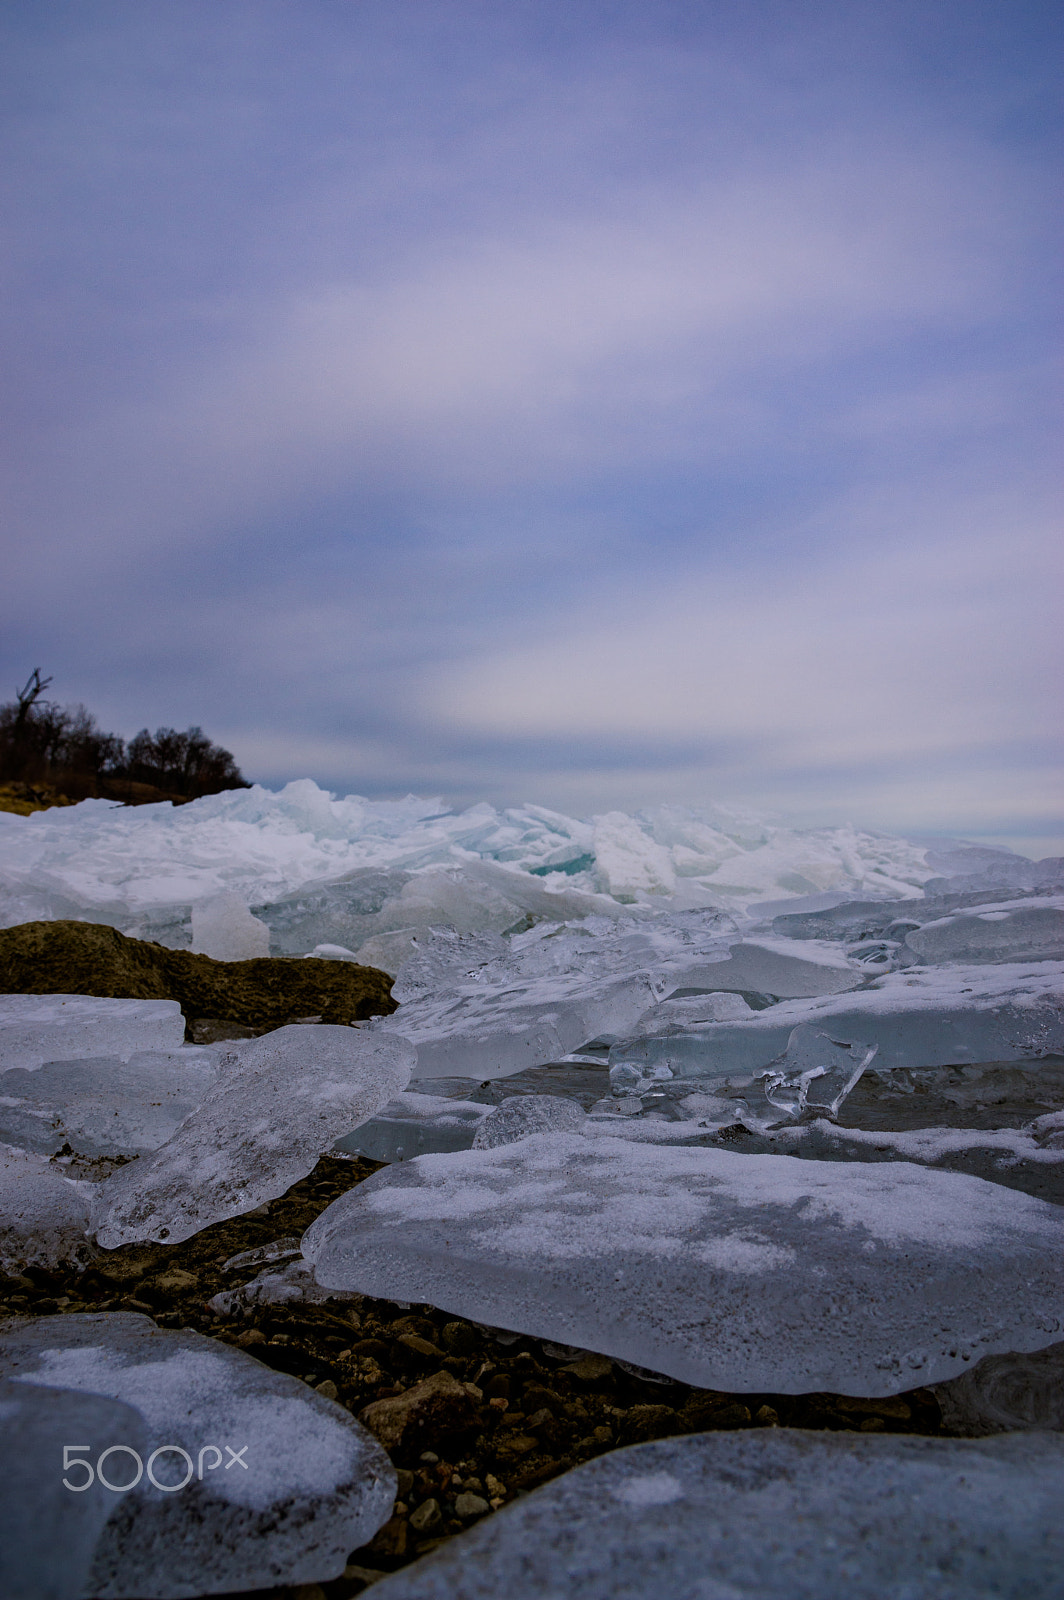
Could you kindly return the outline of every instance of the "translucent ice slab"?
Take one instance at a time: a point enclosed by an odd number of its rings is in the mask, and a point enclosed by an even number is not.
[[[51,1155],[69,1145],[75,1154],[87,1157],[134,1155],[160,1147],[206,1096],[218,1078],[217,1052],[185,1045],[173,1051],[137,1052],[126,1063],[112,1056],[79,1061],[53,1061],[32,1071],[17,1068],[0,1074],[0,1141]]]
[[[366,1542],[391,1513],[397,1481],[382,1447],[347,1412],[295,1379],[274,1372],[238,1350],[190,1331],[161,1331],[146,1317],[121,1313],[43,1317],[7,1326],[0,1334],[0,1373],[26,1389],[61,1390],[84,1403],[66,1443],[91,1464],[97,1479],[83,1497],[102,1496],[107,1517],[97,1537],[87,1584],[79,1592],[106,1600],[159,1599],[328,1580],[341,1574],[348,1552]],[[141,1431],[120,1441],[127,1449],[101,1464],[108,1481],[123,1486],[136,1476],[139,1455],[142,1476],[124,1495],[100,1488],[98,1462],[111,1434],[98,1431],[100,1395],[122,1402],[137,1413]],[[39,1441],[51,1472],[62,1478],[62,1457],[52,1453],[46,1432]],[[86,1482],[85,1468],[68,1472],[72,1483]]]
[[[484,1081],[557,1059],[605,1031],[617,1035],[636,1022],[657,997],[650,976],[644,972],[614,981],[568,973],[493,985],[470,984],[402,1006],[392,1017],[371,1024],[377,1037],[404,1036],[417,1048],[417,1078],[422,1081],[442,1076],[462,1076]]]
[[[132,1407],[108,1398],[0,1379],[0,1423],[5,1447],[0,1455],[0,1593],[8,1600],[78,1600],[87,1593],[94,1553],[104,1526],[115,1507],[115,1495],[97,1484],[84,1493],[64,1486],[63,1452],[73,1439],[92,1438],[98,1454],[116,1448],[120,1458],[130,1447],[146,1458],[144,1418]],[[81,1483],[85,1469],[71,1473],[67,1482]]]
[[[982,1441],[761,1429],[674,1438],[614,1451],[562,1475],[379,1585],[379,1600],[615,1600],[660,1595],[675,1600],[923,1600],[1057,1600],[1064,1553],[1064,1440],[1031,1435]]]
[[[96,1188],[93,1221],[98,1242],[107,1248],[138,1240],[178,1242],[214,1222],[242,1213],[280,1194],[306,1174],[338,1138],[372,1116],[407,1085],[415,1057],[412,1047],[399,1036],[383,1037],[364,1028],[295,1025],[266,1034],[239,1052],[239,1060],[162,1148],[119,1169]]]
[[[375,1116],[337,1140],[333,1148],[339,1154],[356,1155],[383,1162],[408,1160],[422,1154],[439,1153],[470,1148],[478,1127],[491,1110],[489,1105],[408,1091],[395,1097]]]
[[[986,904],[926,923],[906,935],[906,943],[922,962],[1011,962],[1064,959],[1064,897],[1040,897],[1016,901]]]
[[[0,994],[0,1070],[15,1068],[33,1069],[49,1061],[111,1056],[127,1059],[139,1051],[166,1051],[178,1048],[184,1040],[185,1024],[178,1002],[165,1000],[107,999],[73,995],[28,995]]]
[[[40,1156],[0,1145],[0,1271],[15,1276],[31,1264],[49,1268],[67,1264],[84,1264],[94,1252],[87,1235],[90,1207],[82,1185],[69,1180]]]
[[[721,1083],[733,1074],[758,1072],[785,1050],[792,1028],[805,1023],[842,1040],[863,1040],[878,1044],[877,1070],[1031,1058],[1064,1051],[1064,963],[1039,962],[993,966],[914,968],[881,976],[854,994],[782,1003],[740,1021],[708,1024],[678,1035],[643,1039],[615,1046],[610,1053],[611,1069],[622,1064],[646,1072],[650,1066],[667,1067],[673,1075]]]
[[[1041,1348],[1064,1336],[1064,1210],[984,1181],[896,1162],[876,1167],[634,1143],[618,1138],[549,1133],[493,1150],[424,1157],[380,1172],[335,1202],[310,1228],[302,1245],[321,1285],[430,1303],[468,1318],[619,1357],[686,1382],[730,1391],[838,1392],[880,1396],[952,1376],[987,1352]]]

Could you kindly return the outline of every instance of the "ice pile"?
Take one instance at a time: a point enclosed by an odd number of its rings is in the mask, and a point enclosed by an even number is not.
[[[760,1430],[672,1439],[611,1452],[537,1490],[378,1587],[379,1600],[534,1600],[580,1596],[582,1600],[633,1600],[651,1594],[714,1600],[885,1600],[1049,1600],[1059,1594],[1064,1550],[1064,1439],[1030,1435],[981,1441]]]
[[[711,903],[733,909],[812,893],[914,897],[942,865],[924,846],[848,828],[797,831],[714,806],[697,810],[665,806],[633,817],[616,811],[584,822],[535,805],[502,810],[479,804],[457,814],[433,798],[374,802],[355,796],[338,799],[304,779],[275,793],[259,787],[209,796],[177,809],[166,804],[124,809],[96,800],[21,817],[0,813],[0,921],[5,925],[44,918],[71,917],[112,923],[127,932],[188,944],[192,909],[229,893],[271,928],[275,953],[304,953],[323,942],[354,949],[376,935],[443,924],[506,931],[527,915],[581,916],[669,898],[679,904]],[[979,867],[989,854],[1003,873],[1022,871],[1020,857],[976,851]],[[946,866],[957,872],[973,859],[962,853]]]
[[[69,1428],[61,1442],[82,1460],[78,1467],[66,1456],[69,1489],[49,1487],[32,1520],[42,1513],[55,1541],[49,1552],[31,1529],[17,1532],[35,1546],[26,1556],[57,1579],[56,1592],[109,1600],[176,1597],[331,1579],[341,1574],[348,1552],[366,1542],[391,1513],[397,1483],[391,1463],[375,1439],[344,1411],[295,1379],[272,1371],[239,1351],[190,1331],[160,1331],[148,1318],[123,1312],[41,1318],[8,1324],[0,1333],[0,1377],[6,1379],[4,1398],[21,1389],[28,1399],[15,1416],[23,1448],[18,1464],[29,1481],[47,1476],[61,1484],[64,1457],[54,1448],[58,1421]],[[68,1508],[85,1504],[68,1523]],[[35,1394],[49,1403],[34,1408]]]
[[[296,1025],[267,1034],[240,1053],[238,1061],[164,1145],[117,1170],[97,1188],[92,1212],[97,1241],[106,1248],[140,1240],[179,1242],[215,1222],[243,1213],[278,1195],[309,1172],[337,1138],[370,1118],[407,1085],[415,1057],[407,1041],[348,1027]]]
[[[551,1132],[492,1149],[423,1157],[387,1168],[334,1202],[305,1235],[303,1248],[321,1285],[436,1305],[476,1320],[603,1352],[697,1385],[733,1391],[832,1391],[880,1396],[952,1376],[985,1353],[1038,1348],[1064,1336],[1064,1210],[988,1182],[902,1163],[868,1166],[635,1143],[622,1139]]]

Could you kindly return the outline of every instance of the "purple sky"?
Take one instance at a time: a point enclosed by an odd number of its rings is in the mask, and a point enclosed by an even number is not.
[[[262,782],[307,775],[341,790],[537,802],[583,813],[659,802],[740,801],[805,820],[1006,838],[1036,853],[1064,848],[1060,745],[1061,541],[1053,353],[1057,341],[1060,12],[1049,4],[584,3],[580,0],[366,0],[16,0],[3,7],[5,462],[0,694],[41,665],[61,700],[84,700],[116,731],[198,721]]]

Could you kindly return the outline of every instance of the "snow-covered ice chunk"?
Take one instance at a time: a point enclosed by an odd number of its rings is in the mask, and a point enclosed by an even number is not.
[[[1013,962],[1064,959],[1064,897],[1057,896],[979,905],[923,924],[906,935],[906,943],[921,961],[927,963],[958,962]]]
[[[165,1000],[114,999],[62,994],[38,995],[0,994],[0,1070],[23,1068],[32,1070],[50,1061],[115,1055],[124,1061],[137,1052],[177,1050],[184,1038],[185,1022],[178,1002]]]
[[[783,1002],[744,1020],[693,1027],[684,1034],[639,1039],[613,1047],[610,1066],[625,1063],[645,1072],[652,1065],[667,1066],[673,1075],[719,1082],[736,1073],[755,1073],[784,1051],[792,1028],[805,1023],[842,1039],[861,1039],[878,1043],[877,1070],[1022,1059],[1064,1053],[1064,962],[913,968],[880,976],[855,994]]]
[[[30,1265],[52,1268],[63,1265],[84,1263],[95,1253],[88,1238],[89,1204],[82,1185],[66,1178],[42,1156],[0,1145],[0,1272],[15,1276]]]
[[[880,1396],[952,1376],[986,1352],[1044,1347],[1064,1335],[1064,1209],[980,1180],[899,1163],[870,1166],[633,1143],[621,1138],[548,1133],[493,1150],[424,1157],[382,1171],[332,1204],[303,1239],[321,1285],[430,1303],[468,1318],[620,1357],[689,1383],[731,1391],[838,1392]]]
[[[421,1155],[471,1148],[478,1127],[491,1112],[491,1106],[474,1102],[412,1092],[408,1092],[395,1097],[374,1117],[336,1141],[333,1150],[341,1155],[356,1155],[382,1162],[409,1160]]]
[[[897,1600],[1057,1600],[1064,1557],[1064,1439],[1036,1434],[983,1441],[761,1429],[663,1440],[608,1453],[537,1489],[375,1588],[379,1600],[632,1600],[655,1594],[682,1600]]]
[[[292,1025],[263,1036],[241,1053],[238,1066],[226,1074],[165,1145],[116,1171],[97,1188],[92,1216],[98,1242],[107,1248],[145,1239],[175,1243],[213,1223],[244,1212],[278,1195],[309,1172],[337,1138],[371,1117],[407,1084],[415,1058],[413,1048],[400,1036],[383,1037],[364,1028]]]
[[[67,1443],[82,1444],[95,1467],[99,1453],[92,1429],[101,1395],[131,1405],[143,1421],[143,1475],[127,1494],[110,1494],[109,1516],[97,1539],[89,1581],[81,1592],[105,1600],[152,1596],[159,1600],[291,1583],[326,1581],[341,1574],[348,1552],[368,1540],[391,1513],[396,1487],[395,1471],[377,1441],[345,1411],[293,1378],[272,1371],[241,1351],[188,1330],[163,1332],[144,1316],[120,1312],[29,1319],[0,1329],[0,1374],[22,1385],[76,1392],[90,1402]],[[127,1453],[104,1464],[113,1482],[126,1483],[136,1475],[136,1462]],[[49,1467],[58,1474],[60,1458],[49,1456]],[[241,1457],[236,1466],[225,1452]]]
[[[491,1149],[518,1141],[534,1134],[553,1132],[580,1132],[586,1119],[583,1109],[576,1101],[543,1094],[507,1098],[490,1112],[477,1129],[472,1149]]]
[[[126,1063],[112,1056],[79,1061],[53,1061],[32,1071],[20,1068],[0,1073],[0,1141],[52,1155],[68,1144],[77,1155],[88,1157],[134,1155],[159,1148],[206,1096],[218,1078],[217,1053],[207,1049],[185,1046],[169,1052],[137,1052]]]
[[[252,915],[245,901],[239,894],[229,891],[201,901],[193,906],[191,914],[192,950],[218,960],[241,960],[270,956],[270,929],[266,923]]]
[[[111,1398],[0,1380],[0,1431],[4,1437],[0,1458],[0,1592],[6,1600],[78,1600],[87,1593],[94,1553],[105,1523],[115,1509],[115,1494],[94,1480],[86,1489],[86,1469],[64,1468],[64,1449],[87,1436],[92,1440],[96,1459],[98,1454],[115,1447],[121,1460],[127,1449],[135,1449],[143,1460],[151,1451],[145,1450],[146,1430],[143,1419],[135,1409]]]
[[[1064,1432],[1064,1343],[1030,1353],[1012,1352],[984,1357],[970,1370],[945,1383],[935,1386],[934,1392],[940,1404],[944,1432],[967,1437],[978,1437],[1027,1430]]]

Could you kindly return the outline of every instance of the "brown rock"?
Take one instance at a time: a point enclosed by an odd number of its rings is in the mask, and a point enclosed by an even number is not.
[[[459,1438],[475,1430],[477,1423],[476,1409],[463,1385],[448,1372],[441,1371],[396,1396],[372,1402],[361,1411],[359,1420],[374,1433],[387,1450],[420,1454],[430,1441],[434,1444]]]
[[[613,1371],[613,1363],[603,1355],[588,1353],[575,1362],[565,1366],[561,1370],[572,1375],[577,1381],[586,1385],[591,1385],[602,1382],[609,1378]]]
[[[105,997],[177,1000],[185,1016],[217,1018],[259,1029],[274,1029],[312,1014],[331,1024],[346,1024],[396,1010],[388,974],[352,962],[264,957],[245,961],[217,961],[207,956],[130,938],[110,926],[76,921],[30,922],[0,930],[0,993],[73,993]]]
[[[673,1436],[683,1430],[679,1416],[673,1408],[662,1405],[645,1404],[631,1407],[620,1421],[620,1440],[624,1445]]]

